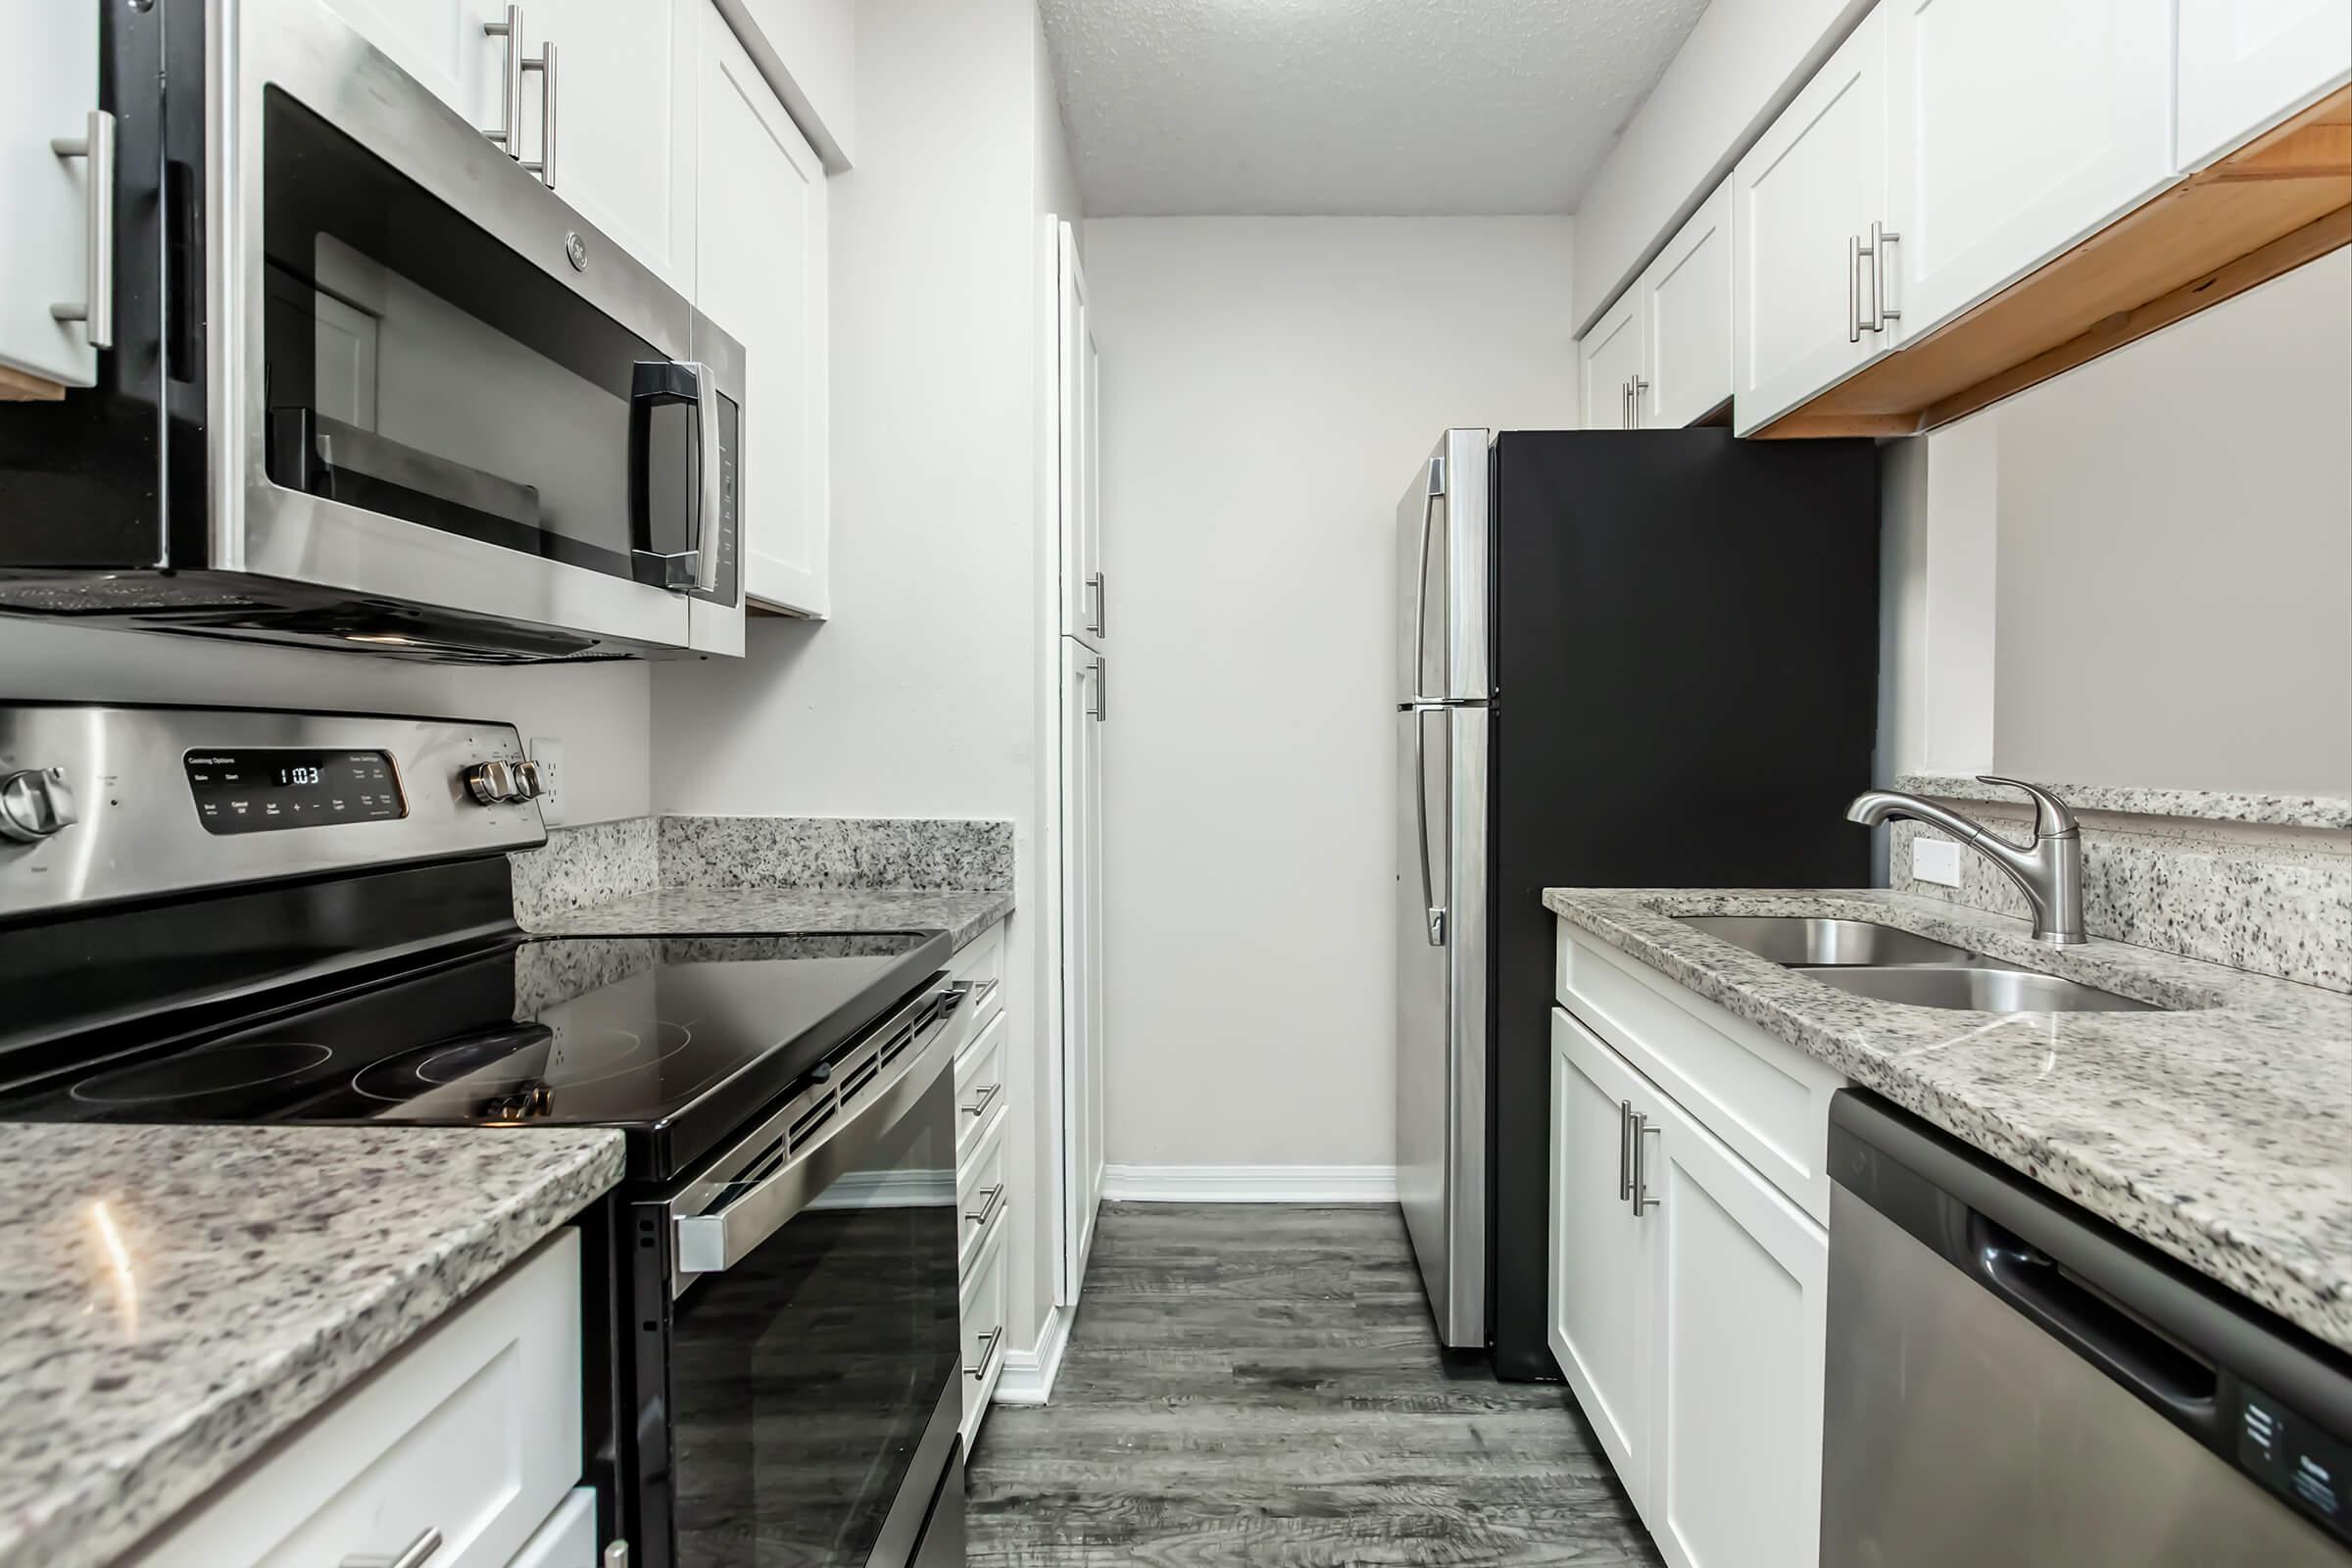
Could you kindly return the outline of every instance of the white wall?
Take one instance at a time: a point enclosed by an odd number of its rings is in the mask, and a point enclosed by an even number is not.
[[[1625,284],[1632,280],[1864,15],[1874,0],[1713,0],[1578,203],[1573,314],[1577,332],[1583,331]]]
[[[638,662],[513,668],[410,663],[374,656],[223,643],[50,621],[0,619],[0,699],[164,703],[382,711],[506,720],[516,724],[525,740],[545,736],[564,740],[566,819],[578,823],[640,814],[651,808],[647,762],[649,668]]]
[[[1088,262],[1103,366],[1103,558],[1117,603],[1105,752],[1106,1155],[1114,1164],[1391,1164],[1393,1157],[1393,515],[1418,465],[1447,424],[1539,427],[1572,424],[1577,411],[1567,287],[1573,227],[1567,219],[1115,219],[1087,224]]]
[[[1989,771],[2073,783],[2352,795],[2352,250],[2341,250],[1975,416],[1916,440],[1897,464],[1925,464],[1925,479],[1887,485],[1891,633],[1898,667],[1888,682],[1886,771]]]
[[[1034,1225],[1054,1191],[1052,1153],[1036,1127],[1047,1102],[1041,818],[1044,655],[1039,623],[1043,564],[1042,342],[1051,291],[1042,211],[1075,199],[1032,0],[865,0],[858,15],[858,165],[830,184],[832,537],[829,621],[753,620],[742,662],[656,671],[654,793],[662,810],[698,813],[978,817],[1015,823],[1017,908],[1007,932],[1006,1008],[1012,1039],[1013,1159],[1031,1172],[1039,1201],[1014,1205],[1015,1239],[1037,1267],[1015,1288],[1010,1345],[1028,1348],[1052,1294],[1052,1239]]]

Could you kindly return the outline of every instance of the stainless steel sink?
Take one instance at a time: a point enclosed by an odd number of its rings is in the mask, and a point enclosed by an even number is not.
[[[1815,968],[1804,970],[1812,979],[1860,996],[1918,1006],[2011,1013],[2052,1011],[2163,1011],[2153,1004],[2042,973],[1991,965],[1980,957],[1973,965]]]
[[[1889,926],[1852,919],[1788,916],[1681,916],[1679,921],[1774,962],[1791,966],[1951,964],[1985,961],[1965,950]]]

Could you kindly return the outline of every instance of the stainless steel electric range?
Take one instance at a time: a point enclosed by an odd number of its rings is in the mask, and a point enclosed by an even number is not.
[[[943,931],[531,939],[514,925],[508,851],[544,843],[537,780],[510,725],[434,719],[202,709],[0,706],[0,1121],[301,1123],[616,1127],[627,1140],[624,1185],[580,1220],[588,1258],[587,1469],[599,1488],[601,1541],[628,1543],[630,1564],[898,1565],[960,1560],[959,1341],[952,1062],[962,994],[946,977]]]

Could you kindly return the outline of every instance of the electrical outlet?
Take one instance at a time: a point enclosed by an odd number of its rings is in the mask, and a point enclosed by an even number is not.
[[[1957,888],[1961,881],[1961,845],[1948,839],[1933,838],[1922,834],[1912,840],[1912,875],[1915,880]]]
[[[543,818],[549,824],[559,824],[565,820],[564,802],[564,742],[558,737],[533,737],[526,742],[526,755],[538,765],[542,787],[540,802]]]

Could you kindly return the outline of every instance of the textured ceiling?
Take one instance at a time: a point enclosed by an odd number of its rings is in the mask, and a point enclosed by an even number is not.
[[[1491,215],[1572,212],[1588,181],[1704,8],[1705,0],[1042,0],[1041,6],[1088,216],[1359,214]]]

